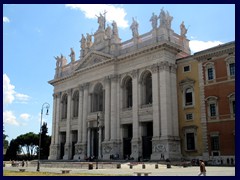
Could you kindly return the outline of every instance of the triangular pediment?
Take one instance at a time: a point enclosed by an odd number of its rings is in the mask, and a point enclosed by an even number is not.
[[[91,51],[93,52],[89,52],[82,60],[80,60],[78,65],[77,66],[76,71],[81,70],[79,69],[83,69],[103,63],[105,61],[109,60],[113,58],[111,55],[96,51]]]

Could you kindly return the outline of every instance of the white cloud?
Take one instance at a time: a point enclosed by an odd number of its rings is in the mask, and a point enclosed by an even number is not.
[[[223,44],[223,42],[217,41],[205,41],[193,40],[189,42],[189,45],[192,52],[193,53],[207,49],[212,47],[217,46],[221,44]]]
[[[10,78],[5,74],[3,74],[3,104],[11,104],[15,99],[17,100],[21,103],[26,103],[30,98],[29,96],[24,94],[18,93],[14,91],[15,87],[15,86],[10,83]]]
[[[28,101],[30,97],[27,95],[19,93],[16,93],[15,95],[16,99],[22,102],[24,102]]]
[[[3,114],[3,122],[7,124],[12,125],[19,126],[20,125],[19,122],[17,122],[16,118],[13,113],[12,111],[4,111]]]
[[[127,28],[129,25],[128,26],[128,21],[124,19],[127,13],[126,13],[125,9],[111,5],[107,4],[67,4],[66,7],[68,7],[72,9],[77,9],[81,11],[85,14],[86,18],[93,19],[97,19],[96,14],[98,17],[101,12],[103,14],[105,10],[106,12],[106,21],[111,24],[114,19],[119,27],[123,28]]]
[[[3,74],[3,103],[6,104],[11,104],[15,98],[14,97],[15,92],[14,90],[15,86],[10,83],[10,80],[6,74]]]
[[[29,114],[25,113],[24,113],[20,115],[20,118],[24,120],[29,120],[30,116]]]
[[[3,22],[5,23],[9,23],[10,21],[8,17],[3,17]]]

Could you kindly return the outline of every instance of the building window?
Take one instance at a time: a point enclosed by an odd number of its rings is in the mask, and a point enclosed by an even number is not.
[[[142,95],[142,103],[143,105],[152,104],[152,75],[149,71],[145,71],[143,74],[141,84],[142,91],[141,89]]]
[[[209,68],[207,69],[208,73],[208,80],[213,80],[214,79],[213,74],[213,68]]]
[[[208,117],[211,119],[216,119],[218,116],[218,98],[214,96],[211,96],[207,98],[206,101],[207,101]]]
[[[186,120],[193,120],[193,114],[192,113],[188,113],[187,115],[186,113]]]
[[[220,150],[219,147],[219,136],[211,136],[211,150],[214,151],[219,151]]]
[[[217,104],[214,103],[210,104],[210,115],[211,117],[215,117],[216,115],[216,105]]]
[[[229,65],[230,76],[235,76],[235,63],[232,63],[230,64]]]
[[[62,114],[61,112],[62,116],[62,119],[66,119],[67,117],[67,106],[68,102],[67,104],[68,98],[66,93],[62,98]]]
[[[215,67],[213,62],[208,62],[208,63],[204,65],[205,69],[205,77],[206,81],[210,81],[210,82],[214,80],[215,78]]]
[[[235,115],[235,93],[233,93],[228,96],[229,100],[230,113],[233,118]]]
[[[225,61],[226,61],[226,65],[228,76],[228,78],[234,78],[235,76],[235,56],[230,55],[232,56],[227,57]]]
[[[193,94],[192,96],[193,91],[192,88],[189,88],[185,90],[185,106],[189,106],[193,105]]]
[[[127,103],[126,101],[127,105],[127,109],[128,108],[132,107],[132,79],[129,79],[126,84],[127,99]]]
[[[187,146],[187,150],[195,150],[195,142],[194,133],[188,133],[186,134]]]
[[[190,70],[190,66],[188,65],[186,66],[184,66],[183,69],[184,72],[189,72]]]
[[[95,86],[94,91],[91,95],[91,99],[92,101],[91,100],[92,106],[91,106],[92,108],[92,112],[103,111],[103,88],[102,84],[99,83]]]
[[[80,92],[76,91],[73,96],[73,117],[78,117],[78,113],[79,101],[79,93]]]

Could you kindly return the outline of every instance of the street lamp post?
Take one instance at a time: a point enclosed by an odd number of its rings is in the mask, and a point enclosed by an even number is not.
[[[46,114],[47,116],[48,114],[48,112],[50,107],[49,103],[45,102],[42,106],[41,111],[41,116],[40,127],[39,142],[39,150],[38,155],[37,170],[35,171],[40,171],[40,159],[41,145],[41,139],[42,127],[42,123],[43,109],[46,108],[47,109]]]
[[[97,138],[98,144],[97,142],[98,146],[99,148],[99,146],[98,142],[99,144],[99,117],[97,112]],[[98,153],[96,159],[96,169],[98,169],[98,156],[99,152]],[[99,151],[99,149],[97,150]]]

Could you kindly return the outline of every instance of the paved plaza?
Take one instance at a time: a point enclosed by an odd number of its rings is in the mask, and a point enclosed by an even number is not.
[[[61,174],[61,170],[71,170],[70,173],[73,174],[79,173],[96,174],[112,175],[121,176],[119,175],[126,176],[136,176],[136,172],[150,172],[149,176],[197,176],[199,173],[199,167],[197,166],[181,167],[183,166],[171,166],[171,168],[167,168],[166,165],[163,165],[159,164],[158,169],[155,168],[155,164],[147,163],[144,164],[146,165],[145,169],[142,169],[142,164],[140,164],[134,165],[132,169],[129,168],[129,163],[123,163],[122,162],[120,170],[116,168],[115,164],[106,168],[102,169],[100,163],[99,165],[99,169],[96,169],[96,165],[94,162],[92,171],[87,168],[67,168],[57,167],[59,168],[51,167],[41,167],[40,165],[40,171],[43,172],[52,172]],[[206,166],[207,174],[207,176],[235,176],[235,167],[226,167],[210,166]],[[20,171],[18,170],[22,167],[16,167],[6,166],[3,170]],[[30,166],[32,167],[23,167],[28,171],[36,171],[36,167],[34,166]]]

